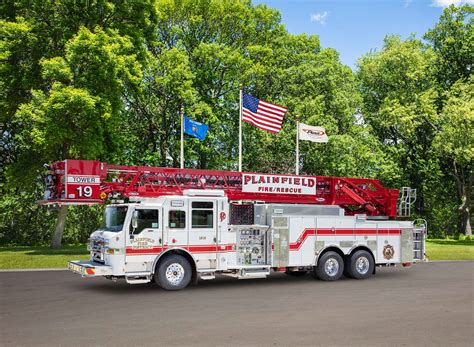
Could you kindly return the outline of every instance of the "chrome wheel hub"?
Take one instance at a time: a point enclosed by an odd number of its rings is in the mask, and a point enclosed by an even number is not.
[[[330,276],[332,277],[336,275],[338,272],[339,268],[339,264],[337,260],[333,258],[331,258],[327,260],[324,265],[325,273]]]
[[[183,267],[178,263],[173,263],[168,266],[165,273],[167,281],[171,284],[175,286],[180,284],[184,277],[185,272]]]
[[[369,260],[365,257],[360,257],[358,258],[357,258],[355,266],[357,272],[362,275],[366,274],[369,270],[370,266],[370,264]]]

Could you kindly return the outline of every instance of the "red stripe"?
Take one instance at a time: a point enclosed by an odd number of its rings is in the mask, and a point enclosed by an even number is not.
[[[260,103],[258,108],[259,110],[261,109],[271,114],[273,114],[279,117],[283,117],[286,112],[286,110],[282,111],[283,110],[278,110],[270,106]]]
[[[249,121],[255,123],[257,123],[259,126],[266,127],[270,128],[276,130],[274,131],[281,129],[280,125],[278,124],[273,123],[264,121],[253,115],[245,114],[244,112],[243,116],[243,120],[245,121]]]
[[[290,244],[290,251],[294,251],[300,249],[302,245],[309,236],[315,235],[328,236],[335,235],[339,236],[368,235],[400,235],[402,230],[398,229],[349,229],[335,229],[337,230],[329,229],[305,229],[296,242]]]
[[[244,118],[247,117],[251,118],[256,121],[261,123],[262,125],[279,128],[281,127],[282,120],[275,120],[257,113],[254,113],[246,109],[243,109],[243,114]]]
[[[263,107],[259,107],[256,113],[277,121],[281,122],[284,116],[284,114],[278,113],[268,110],[267,109]]]
[[[279,131],[273,130],[272,130],[269,128],[263,127],[254,122],[250,120],[246,120],[244,119],[243,121],[248,123],[262,130],[272,133],[279,133]]]
[[[277,129],[263,125],[254,120],[249,118],[247,120],[244,116],[243,121],[253,125],[256,127],[261,129],[267,131],[274,133],[278,133],[280,130],[279,128],[277,131]]]
[[[184,246],[178,245],[170,247],[168,246],[160,247],[154,247],[146,249],[135,249],[131,247],[126,247],[126,255],[154,255],[159,254],[166,250],[174,248],[180,248],[185,249],[193,253],[222,253],[235,251],[235,244],[228,244],[226,245],[198,245]]]
[[[249,119],[243,119],[243,121],[248,123],[260,129],[270,132],[275,133],[279,133],[280,130],[275,130],[272,128],[265,127],[260,125],[254,121]]]
[[[285,107],[277,104],[273,104],[263,100],[260,100],[259,103],[259,105],[262,104],[266,105],[264,106],[272,107],[276,109],[278,109],[279,108],[284,110],[285,113],[288,109]]]

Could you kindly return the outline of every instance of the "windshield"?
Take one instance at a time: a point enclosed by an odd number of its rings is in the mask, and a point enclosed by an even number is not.
[[[113,231],[117,232],[122,230],[124,223],[128,207],[126,206],[108,206],[105,211],[103,224],[102,225],[102,229],[109,231]]]

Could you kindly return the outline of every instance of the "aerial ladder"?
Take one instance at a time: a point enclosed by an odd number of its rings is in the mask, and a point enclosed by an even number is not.
[[[392,218],[397,216],[398,190],[383,187],[377,179],[322,176],[288,175],[209,170],[167,168],[146,166],[131,166],[115,165],[93,160],[74,160],[68,159],[47,165],[45,198],[39,203],[49,205],[82,205],[103,204],[112,199],[139,197],[157,197],[165,195],[181,195],[188,190],[223,190],[229,201],[252,202],[338,205],[346,210],[346,215],[362,214],[380,218]]]

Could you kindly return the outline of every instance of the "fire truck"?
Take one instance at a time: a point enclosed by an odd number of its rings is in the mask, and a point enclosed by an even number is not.
[[[166,290],[179,290],[199,280],[212,280],[219,274],[241,279],[266,278],[273,270],[293,276],[300,276],[310,272],[317,278],[326,281],[338,280],[342,276],[357,279],[365,279],[376,273],[376,266],[407,265],[424,260],[424,246],[426,223],[404,220],[407,216],[417,192],[406,187],[401,190],[383,188],[378,180],[372,179],[293,175],[113,165],[98,161],[78,160],[64,160],[48,165],[43,205],[78,205],[107,204],[102,227],[92,233],[88,245],[91,258],[87,261],[69,261],[69,269],[84,277],[104,277],[112,280],[123,279],[132,284],[154,282]]]

